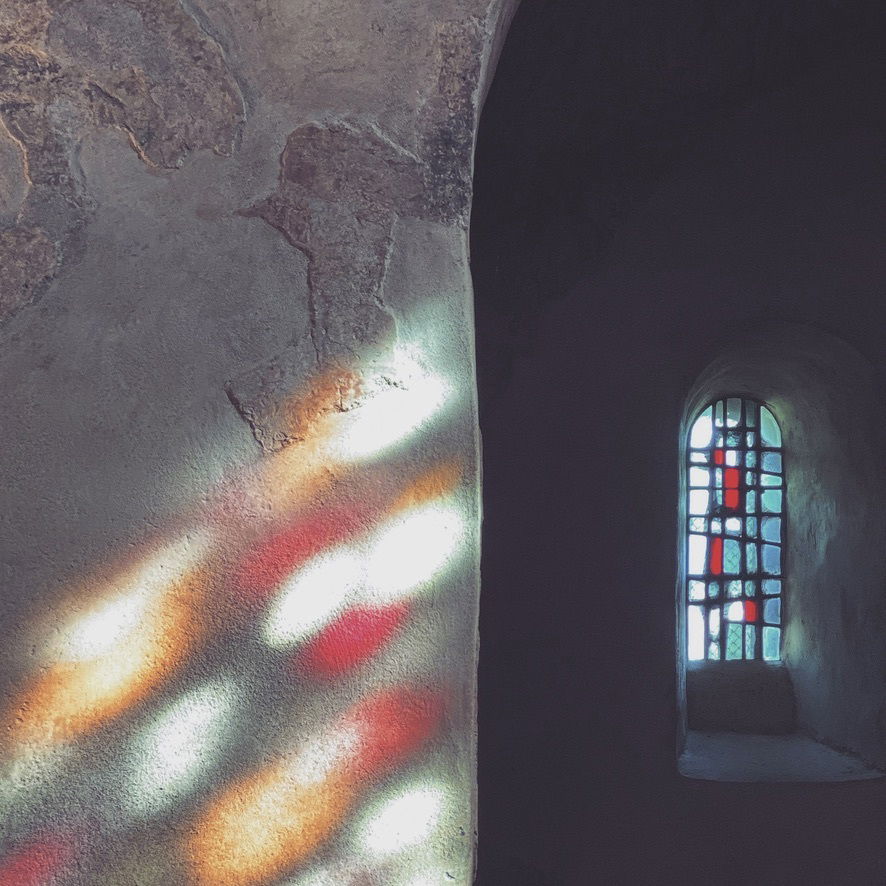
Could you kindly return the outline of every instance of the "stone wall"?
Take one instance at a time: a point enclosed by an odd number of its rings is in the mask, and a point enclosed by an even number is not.
[[[22,884],[399,884],[470,883],[475,837],[474,740],[479,505],[471,291],[466,234],[478,109],[515,2],[499,0],[292,3],[281,0],[6,0],[0,12],[0,368],[3,423],[2,596],[0,882]]]

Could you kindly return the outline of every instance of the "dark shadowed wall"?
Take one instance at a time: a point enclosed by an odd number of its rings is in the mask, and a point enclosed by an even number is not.
[[[608,883],[880,883],[886,878],[886,783],[732,785],[681,780],[675,766],[677,715],[674,594],[681,417],[690,392],[706,366],[734,342],[754,342],[776,320],[840,338],[868,368],[866,409],[882,412],[884,401],[884,146],[882,12],[870,3],[783,3],[617,5],[539,2],[524,5],[515,19],[481,123],[472,227],[485,496],[480,689],[480,882],[483,886]],[[864,574],[865,602],[853,596],[852,581],[814,617],[823,637],[829,607],[835,645],[850,623],[873,644],[882,634],[882,527],[871,497],[864,513],[838,512],[831,526],[871,524],[868,545],[832,545],[824,554]],[[807,673],[797,680],[802,724],[839,745],[847,718],[866,729],[866,755],[882,754],[882,668],[873,663],[867,685],[844,695],[842,709],[813,710],[811,687],[822,675]],[[855,390],[845,403],[827,403],[829,451],[852,462]],[[826,498],[834,483],[806,469],[794,478],[807,500]],[[869,460],[858,468],[872,497],[883,475]],[[816,427],[805,420],[798,433],[815,436]]]

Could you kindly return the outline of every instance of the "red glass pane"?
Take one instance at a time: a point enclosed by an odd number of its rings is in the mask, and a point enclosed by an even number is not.
[[[758,617],[758,607],[755,601],[746,600],[744,603],[744,613],[746,622],[756,622]]]
[[[719,448],[714,450],[714,461],[716,465],[724,465],[724,450]]]
[[[738,509],[739,505],[739,491],[736,489],[726,489],[725,494],[724,501],[727,508],[732,509]]]
[[[722,574],[723,546],[723,541],[721,537],[713,537],[711,541],[710,570],[712,574],[717,575]]]
[[[725,468],[725,487],[728,489],[737,489],[739,485],[739,468]]]

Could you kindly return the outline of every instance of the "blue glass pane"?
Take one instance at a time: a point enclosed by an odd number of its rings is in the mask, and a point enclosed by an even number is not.
[[[747,427],[752,428],[756,426],[756,421],[757,405],[747,400],[745,404],[746,412],[745,420]]]
[[[771,575],[779,575],[781,571],[781,551],[780,547],[773,545],[762,545],[762,563],[764,572]]]
[[[750,517],[746,519],[746,535],[752,538],[756,537],[757,533],[757,517]]]
[[[781,490],[776,490],[768,489],[763,491],[761,496],[762,510],[768,513],[781,513],[782,507],[782,494]]]
[[[768,578],[763,580],[762,584],[763,586],[763,593],[766,595],[773,595],[781,593],[781,581],[777,579],[770,579]]]
[[[761,527],[762,538],[766,541],[770,541],[778,543],[781,541],[781,518],[777,517],[763,517]]]
[[[782,473],[782,456],[780,453],[768,452],[762,453],[762,466],[763,470],[778,473]]]
[[[777,597],[765,600],[764,605],[764,621],[770,624],[780,624],[781,618],[781,598]]]
[[[779,660],[780,656],[780,628],[764,626],[762,630],[762,634],[763,656],[764,660],[773,661]]]
[[[765,487],[777,487],[782,485],[782,480],[781,476],[770,474],[761,474],[760,481],[761,485]]]

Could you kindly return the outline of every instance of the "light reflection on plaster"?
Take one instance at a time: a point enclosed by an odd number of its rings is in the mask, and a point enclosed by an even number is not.
[[[215,766],[236,710],[238,693],[231,680],[217,680],[191,690],[165,709],[139,736],[129,755],[136,765],[128,786],[128,806],[134,815],[156,814],[192,791],[201,778],[209,774]]]
[[[430,839],[438,827],[445,804],[445,790],[442,785],[431,783],[418,783],[402,787],[392,796],[386,796],[365,813],[357,829],[357,849],[366,856],[383,858],[416,848]]]

